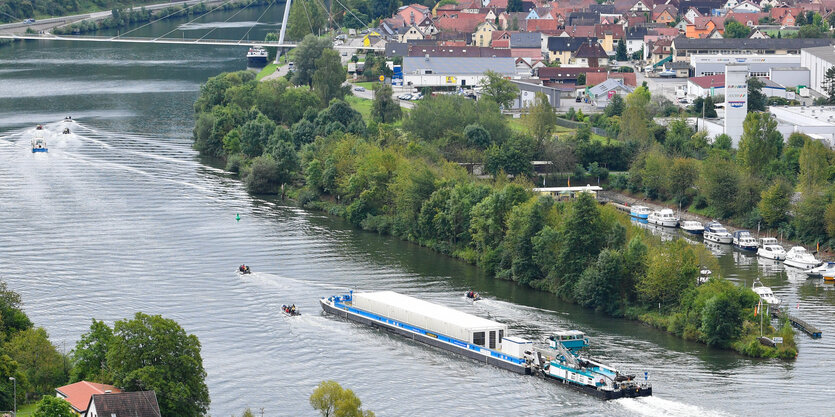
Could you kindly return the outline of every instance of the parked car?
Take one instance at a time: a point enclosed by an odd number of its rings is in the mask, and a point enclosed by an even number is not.
[[[32,18],[28,18],[23,21],[24,24],[31,24],[35,23],[35,19]]]
[[[417,93],[412,95],[411,100],[415,101],[419,100],[424,96],[420,93]]]
[[[356,86],[354,89],[354,91],[362,92],[366,91],[366,88],[362,86]]]
[[[404,95],[398,96],[398,99],[406,101],[407,100],[411,100],[412,96],[411,94],[402,94]]]
[[[582,102],[582,98],[581,96],[577,96],[575,100],[575,102],[579,103]]]

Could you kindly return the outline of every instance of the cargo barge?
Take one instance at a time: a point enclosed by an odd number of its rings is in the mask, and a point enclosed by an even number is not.
[[[572,387],[605,399],[652,395],[652,386],[647,382],[639,383],[630,375],[623,375],[613,368],[579,355],[579,350],[587,346],[588,340],[583,333],[578,331],[558,332],[549,338],[549,349],[534,348],[532,341],[507,335],[507,325],[391,291],[349,293],[349,294],[320,299],[320,304],[325,312],[353,321],[392,332],[428,345],[449,351],[523,375],[537,375],[558,380]]]

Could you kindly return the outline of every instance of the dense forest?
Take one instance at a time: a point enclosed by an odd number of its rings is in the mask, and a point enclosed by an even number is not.
[[[40,18],[54,16],[60,16],[105,10],[118,9],[164,2],[159,0],[4,0],[0,5],[0,22],[6,23],[19,21],[29,18]]]
[[[337,88],[345,78],[344,67],[329,64],[331,51],[329,44],[309,35],[296,51],[297,72],[284,79],[258,83],[249,72],[225,73],[207,80],[196,103],[195,146],[203,155],[225,159],[229,171],[238,173],[252,193],[288,193],[302,205],[343,217],[356,227],[409,240],[482,267],[493,276],[552,293],[556,297],[616,316],[641,320],[685,338],[736,350],[751,356],[796,356],[790,325],[768,331],[784,335],[789,342],[776,349],[763,347],[755,338],[757,296],[750,290],[718,278],[697,287],[699,267],[718,268],[715,258],[702,247],[681,241],[666,243],[631,225],[626,216],[583,193],[575,202],[559,202],[532,192],[531,158],[554,148],[554,159],[576,162],[576,150],[589,140],[577,134],[553,137],[555,115],[543,96],[522,120],[525,130],[514,129],[498,107],[511,91],[502,83],[486,88],[488,95],[477,101],[454,95],[426,96],[407,114],[392,100],[390,87],[379,86],[367,120],[343,98],[348,92]],[[455,162],[464,159],[483,162],[492,180],[479,180]],[[634,98],[629,98],[624,111],[633,112]]]

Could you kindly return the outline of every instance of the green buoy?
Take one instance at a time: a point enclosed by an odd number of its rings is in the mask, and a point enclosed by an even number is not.
[[[239,213],[236,213],[236,221],[240,222],[238,221],[240,221],[240,217]]]

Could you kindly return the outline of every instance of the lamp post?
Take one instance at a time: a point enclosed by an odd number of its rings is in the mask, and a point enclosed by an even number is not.
[[[13,381],[14,391],[13,403],[14,405],[13,413],[14,417],[17,417],[16,410],[16,378],[14,377],[8,377],[10,378],[8,379]]]

